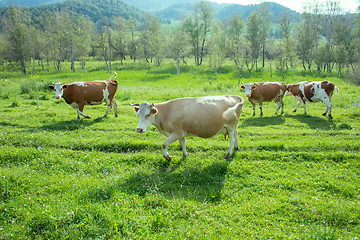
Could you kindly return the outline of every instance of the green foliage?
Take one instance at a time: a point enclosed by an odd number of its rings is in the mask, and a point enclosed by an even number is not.
[[[118,73],[119,88],[116,97],[119,115],[116,119],[112,112],[104,119],[105,105],[85,106],[84,112],[89,114],[94,118],[77,120],[76,111],[61,100],[53,99],[54,93],[45,88],[49,83],[60,81],[67,83],[109,78],[111,74],[107,73],[102,63],[89,61],[87,73],[64,71],[57,75],[51,67],[34,77],[23,77],[21,72],[0,71],[0,93],[9,92],[9,98],[0,98],[0,239],[241,239],[353,239],[360,235],[360,173],[359,108],[351,106],[358,96],[359,87],[329,75],[325,78],[335,83],[341,92],[333,97],[333,121],[321,115],[326,107],[321,103],[307,103],[308,115],[304,115],[300,106],[297,113],[292,112],[296,102],[292,97],[285,97],[285,115],[275,117],[276,103],[263,103],[264,117],[260,118],[257,105],[256,117],[252,117],[252,107],[238,84],[238,73],[231,63],[225,62],[221,73],[216,80],[208,78],[207,66],[184,65],[180,76],[176,75],[175,63],[168,61],[155,76],[155,70],[146,75],[146,70],[129,60],[122,65],[115,61],[113,67]],[[129,103],[142,102],[161,102],[178,97],[182,97],[233,94],[244,96],[245,100],[238,127],[240,149],[228,160],[224,159],[230,141],[220,136],[208,139],[187,137],[188,158],[182,159],[179,143],[171,144],[169,151],[173,159],[169,164],[162,156],[162,144],[165,139],[153,126],[144,134],[136,134],[137,117]],[[282,79],[279,73],[270,78],[269,73],[265,70],[252,74],[243,74],[243,82],[276,81]],[[292,70],[284,70],[286,83],[324,79],[306,72],[304,77],[292,77]],[[22,93],[25,83],[31,83],[38,87],[39,107],[33,106],[32,89]],[[18,107],[10,107],[15,100]]]

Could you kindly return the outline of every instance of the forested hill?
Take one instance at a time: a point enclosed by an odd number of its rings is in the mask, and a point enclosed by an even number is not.
[[[225,20],[233,16],[235,12],[244,18],[242,19],[247,19],[250,14],[254,11],[258,11],[259,4],[251,5],[227,4],[219,4],[212,1],[212,6],[215,11],[215,19]],[[186,16],[190,15],[193,11],[193,4],[179,3],[170,6],[164,9],[153,12],[164,22],[169,22],[179,20],[182,16]],[[272,22],[278,23],[281,16],[283,12],[287,12],[293,22],[297,22],[300,17],[300,13],[299,13],[281,5],[273,2],[265,2],[273,14]]]
[[[67,0],[0,0],[0,7],[8,7],[11,2],[14,6],[39,6],[53,4],[64,2]]]
[[[144,12],[134,7],[127,4],[120,0],[69,0],[59,3],[36,7],[26,7],[33,16],[38,16],[44,12],[50,12],[59,11],[63,9],[67,9],[72,11],[77,14],[81,14],[88,17],[95,23],[104,23],[115,16],[119,16],[123,17],[127,19],[131,17],[141,22],[145,14]],[[0,15],[4,14],[7,8],[2,8],[0,11]]]

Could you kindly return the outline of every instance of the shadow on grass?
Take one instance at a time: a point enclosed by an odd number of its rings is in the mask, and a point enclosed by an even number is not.
[[[285,123],[285,120],[283,115],[275,115],[271,117],[253,117],[245,119],[240,126],[241,127],[247,127],[252,126],[259,127],[271,125],[280,125]]]
[[[298,114],[294,115],[288,115],[285,117],[289,117],[297,120],[307,125],[309,128],[314,129],[332,130],[337,128],[336,124],[330,119],[326,117],[322,117],[314,116],[303,114]]]
[[[204,168],[198,167],[193,167],[185,169],[181,171],[175,171],[177,167],[172,168],[170,165],[163,164],[159,165],[159,170],[151,173],[138,172],[129,177],[127,180],[120,182],[115,182],[91,189],[87,194],[82,197],[92,201],[105,201],[111,198],[119,190],[128,194],[133,194],[142,197],[146,197],[148,194],[161,195],[166,198],[171,199],[177,198],[203,202],[213,202],[215,203],[221,201],[222,190],[224,189],[224,183],[227,172],[228,166],[231,160],[222,160]]]
[[[84,119],[78,119],[63,121],[58,122],[40,127],[39,129],[49,131],[71,131],[81,129],[85,127],[87,127],[100,122],[103,120],[103,117],[99,117],[92,120]]]

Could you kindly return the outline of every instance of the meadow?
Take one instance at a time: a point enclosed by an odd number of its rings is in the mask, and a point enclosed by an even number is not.
[[[207,66],[182,65],[182,74],[177,77],[175,64],[167,63],[156,75],[152,71],[148,76],[142,67],[129,61],[122,66],[117,61],[112,65],[118,76],[119,86],[116,98],[119,116],[115,119],[113,109],[106,118],[102,118],[106,110],[106,105],[85,106],[84,112],[93,118],[77,120],[76,110],[67,105],[63,99],[57,100],[47,86],[52,82],[69,82],[107,79],[113,74],[105,71],[105,66],[98,62],[88,62],[86,73],[66,71],[71,68],[65,62],[62,71],[57,75],[49,66],[44,72],[38,68],[33,76],[26,77],[18,70],[9,66],[1,66],[0,77],[0,239],[288,239],[359,239],[360,232],[360,108],[351,106],[359,96],[360,87],[350,84],[345,77],[340,79],[329,74],[319,75],[299,72],[294,78],[291,71],[285,75],[286,84],[307,80],[330,80],[340,88],[339,94],[333,96],[333,120],[321,115],[327,107],[321,103],[307,103],[307,116],[300,105],[296,113],[291,112],[297,102],[291,97],[284,97],[285,114],[275,116],[276,103],[264,103],[264,116],[260,118],[257,105],[256,116],[252,118],[252,108],[239,85],[237,73],[230,63],[226,64],[217,79],[209,78]],[[135,130],[138,120],[130,103],[150,102],[157,103],[180,97],[201,96],[207,95],[241,95],[245,100],[238,127],[240,149],[227,160],[223,158],[228,150],[229,140],[220,135],[209,139],[187,137],[188,158],[183,159],[179,142],[173,143],[168,150],[173,159],[169,164],[162,156],[162,144],[165,139],[153,125],[146,133],[138,134]],[[264,71],[256,73],[243,73],[243,82],[281,81],[280,75]]]

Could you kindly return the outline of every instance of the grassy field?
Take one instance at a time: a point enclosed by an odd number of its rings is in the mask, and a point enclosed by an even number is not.
[[[217,80],[209,79],[206,67],[183,66],[181,75],[177,78],[175,66],[168,64],[157,75],[149,74],[138,65],[126,62],[124,66],[114,63],[113,68],[118,74],[119,87],[116,98],[118,105],[119,117],[115,118],[112,110],[104,120],[105,106],[85,106],[84,112],[93,118],[76,120],[76,110],[68,106],[63,99],[55,101],[54,93],[46,89],[51,82],[69,82],[109,78],[112,74],[104,71],[100,63],[88,62],[88,73],[63,71],[57,74],[50,70],[25,78],[20,71],[6,69],[0,72],[0,239],[270,239],[358,239],[360,235],[360,108],[352,107],[353,102],[359,97],[360,87],[349,84],[346,80],[327,76],[323,78],[302,74],[294,78],[286,74],[286,83],[292,83],[307,80],[330,80],[339,87],[340,93],[333,96],[333,121],[321,115],[327,107],[321,103],[307,103],[308,116],[300,105],[297,113],[292,112],[296,102],[292,97],[285,97],[285,115],[275,117],[276,103],[264,103],[264,117],[259,118],[259,108],[252,118],[252,108],[237,82],[237,74],[230,65],[226,65]],[[169,164],[162,156],[162,143],[165,139],[153,126],[145,134],[136,134],[138,119],[129,103],[144,102],[156,103],[179,97],[240,94],[246,100],[238,127],[240,149],[228,160],[223,159],[228,149],[229,141],[220,136],[209,139],[187,137],[188,156],[184,161],[178,141],[171,145],[169,151],[173,161]],[[278,74],[270,78],[268,73],[261,72],[251,75],[244,73],[243,82],[280,81]]]

